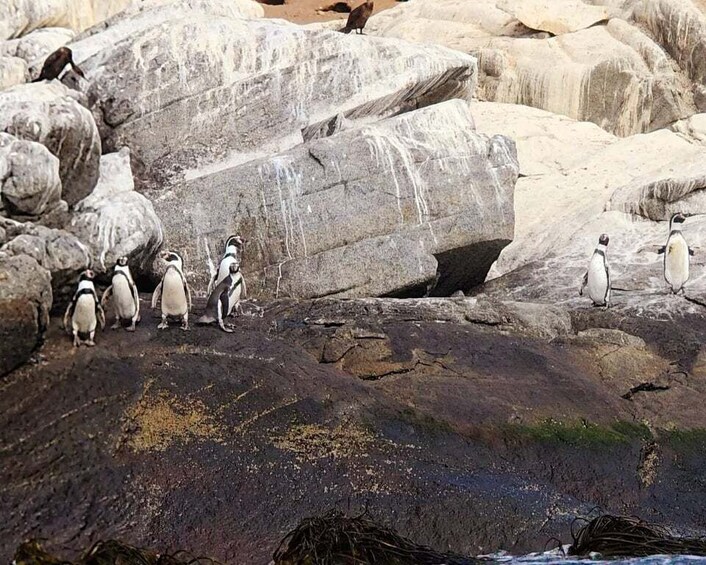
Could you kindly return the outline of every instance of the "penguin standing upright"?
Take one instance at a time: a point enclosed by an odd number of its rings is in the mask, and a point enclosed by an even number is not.
[[[694,254],[693,250],[689,247],[682,233],[682,225],[686,219],[681,213],[676,213],[670,218],[669,235],[665,246],[661,247],[657,253],[664,254],[663,271],[665,279],[670,286],[672,293],[676,294],[684,291],[683,287],[689,278],[689,257]]]
[[[189,330],[188,315],[191,308],[191,296],[190,289],[183,273],[183,260],[177,252],[171,251],[162,255],[168,265],[161,281],[155,290],[152,297],[152,308],[155,309],[161,296],[161,310],[162,322],[157,326],[160,330],[168,327],[168,316],[178,317],[182,318],[182,330]]]
[[[231,273],[230,269],[233,264],[240,268],[243,252],[247,240],[239,235],[230,236],[226,242],[224,253],[219,265],[218,271],[211,280],[208,287],[209,296],[219,283],[221,283]],[[228,297],[228,302],[224,317],[230,316],[239,304],[241,297],[245,297],[246,293],[246,287],[242,272],[239,272],[240,283],[232,287]]]
[[[103,329],[105,325],[105,318],[103,310],[98,300],[93,281],[94,277],[93,271],[87,270],[80,275],[78,287],[64,315],[64,328],[72,333],[74,347],[78,347],[83,343],[90,347],[95,345],[94,337],[98,322]]]
[[[130,271],[127,257],[123,256],[118,259],[115,266],[111,284],[105,291],[102,297],[101,304],[105,309],[108,300],[112,298],[115,314],[115,322],[110,328],[115,329],[120,327],[122,321],[129,321],[130,325],[125,329],[128,331],[135,331],[135,324],[140,321],[140,304],[138,290]]]
[[[229,273],[216,287],[210,294],[207,302],[206,311],[197,321],[198,324],[209,324],[217,321],[220,328],[224,331],[230,333],[233,331],[231,326],[226,326],[224,320],[228,315],[229,309],[234,288],[242,285],[243,279],[238,265],[232,262],[229,267]]]
[[[594,306],[603,306],[608,309],[610,302],[611,284],[609,268],[606,255],[609,238],[607,234],[602,234],[590,260],[588,269],[584,277],[579,293],[582,297],[584,288],[587,288],[588,295],[593,302]]]

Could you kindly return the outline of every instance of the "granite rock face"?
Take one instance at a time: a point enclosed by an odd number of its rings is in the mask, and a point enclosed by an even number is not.
[[[223,170],[185,182],[169,194],[155,199],[156,211],[164,223],[169,246],[184,251],[188,268],[205,288],[206,267],[220,255],[223,241],[232,233],[241,233],[249,239],[244,266],[251,290],[264,296],[316,297],[325,296],[420,295],[433,286],[432,293],[447,294],[480,283],[499,252],[513,238],[513,192],[518,170],[514,144],[507,137],[477,135],[466,102],[450,101],[311,141],[290,151]]]
[[[91,79],[86,93],[95,112],[104,123],[106,151],[130,146],[134,173],[141,183],[153,188],[171,180],[198,175],[205,166],[226,158],[241,162],[256,155],[289,149],[305,140],[301,130],[315,129],[340,115],[350,121],[378,118],[452,98],[470,99],[475,85],[476,61],[472,57],[437,46],[420,46],[377,38],[360,38],[329,31],[308,30],[279,20],[247,19],[226,14],[221,2],[201,0],[196,10],[189,1],[148,8],[126,19],[121,17],[112,25],[72,44],[78,60]]]
[[[622,2],[636,8],[618,10],[615,6],[592,6],[583,3],[529,0],[482,0],[475,2],[460,0],[440,0],[436,2],[409,2],[375,15],[365,28],[372,34],[420,42],[436,42],[477,56],[479,63],[479,100],[528,105],[581,120],[592,121],[608,131],[623,136],[655,130],[687,116],[696,109],[695,96],[702,82],[692,63],[681,60],[698,51],[698,35],[683,17],[687,10],[696,19],[697,8],[687,9],[688,0],[673,2],[666,1]],[[658,4],[672,7],[660,17]],[[668,53],[675,53],[676,62]]]
[[[0,252],[0,376],[3,376],[26,361],[41,342],[49,321],[49,311],[52,305],[51,277],[49,272],[43,268],[32,258],[25,255],[13,256]]]

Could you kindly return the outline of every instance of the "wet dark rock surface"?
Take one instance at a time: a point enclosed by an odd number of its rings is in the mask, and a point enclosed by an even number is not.
[[[569,542],[570,520],[598,505],[610,512],[636,515],[686,530],[697,531],[705,524],[703,470],[706,440],[702,402],[706,369],[700,347],[706,324],[697,318],[673,322],[651,322],[596,310],[565,311],[554,307],[467,299],[389,300],[280,301],[268,305],[263,317],[242,316],[231,336],[209,327],[158,332],[147,308],[136,333],[106,331],[98,336],[96,348],[71,350],[70,340],[53,320],[39,365],[26,365],[0,380],[0,559],[9,560],[16,545],[26,537],[48,538],[47,544],[81,548],[100,538],[118,538],[133,544],[173,551],[180,548],[233,563],[266,563],[283,535],[305,517],[334,507],[355,512],[367,506],[373,516],[412,540],[438,549],[472,555],[503,549],[518,552],[541,550],[552,535]],[[637,390],[628,399],[621,397],[643,383],[654,383],[655,390]]]

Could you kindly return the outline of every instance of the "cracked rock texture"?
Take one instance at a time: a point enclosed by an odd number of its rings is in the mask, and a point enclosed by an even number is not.
[[[433,293],[447,294],[480,283],[501,249],[513,238],[513,190],[518,170],[514,145],[507,137],[477,135],[467,105],[461,101],[450,101],[308,142],[293,150],[206,175],[180,185],[168,196],[154,199],[157,213],[163,220],[169,246],[182,251],[195,280],[205,287],[208,262],[218,257],[227,236],[238,231],[249,239],[245,269],[251,291],[263,296],[318,297],[331,295],[341,297],[398,294],[421,294],[434,285]]]

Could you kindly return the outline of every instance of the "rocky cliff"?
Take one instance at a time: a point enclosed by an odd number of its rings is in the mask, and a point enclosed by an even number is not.
[[[703,405],[706,286],[703,251],[706,124],[702,65],[706,9],[702,1],[411,0],[373,15],[363,35],[337,33],[341,20],[306,25],[263,17],[263,7],[251,0],[141,0],[98,3],[44,1],[0,7],[0,397],[1,419],[0,557],[28,536],[77,549],[106,536],[170,551],[183,548],[233,563],[266,562],[281,537],[303,517],[335,507],[356,511],[367,505],[378,519],[419,543],[465,554],[538,550],[554,535],[568,542],[570,520],[598,506],[609,512],[635,514],[702,534]],[[96,349],[71,350],[56,318],[89,266],[104,284],[118,257],[126,254],[143,292],[157,282],[160,249],[180,250],[199,310],[226,238],[236,232],[247,239],[242,267],[251,294],[231,336],[210,328],[160,333],[146,303],[137,333],[101,332]],[[657,249],[665,242],[672,213],[685,213],[684,235],[695,252],[683,297],[668,294]],[[594,309],[577,291],[600,233],[611,235],[607,253],[614,288],[612,309]],[[70,69],[57,80],[33,83],[48,53],[68,44],[85,78]]]

